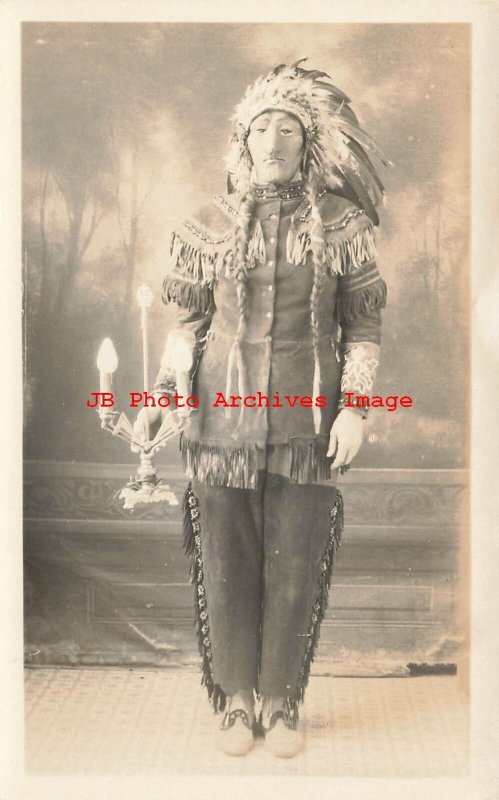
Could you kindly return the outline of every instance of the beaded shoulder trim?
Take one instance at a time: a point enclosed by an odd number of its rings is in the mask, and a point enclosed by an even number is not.
[[[368,220],[367,216],[363,210],[357,208],[349,211],[338,221],[327,223],[323,225],[325,231],[330,232],[344,229],[351,221],[359,217],[364,217]]]
[[[226,212],[230,215],[237,217],[238,211],[234,208],[228,202],[222,195],[216,195],[213,200]]]
[[[233,235],[232,231],[227,235],[221,238],[213,238],[206,233],[203,232],[194,226],[189,220],[186,220],[181,224],[189,231],[203,242],[213,245],[217,245],[226,242],[231,239]]]

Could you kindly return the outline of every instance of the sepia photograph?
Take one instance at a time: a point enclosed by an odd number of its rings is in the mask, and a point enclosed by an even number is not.
[[[162,779],[288,778],[468,780],[472,769],[471,509],[472,287],[472,24],[462,21],[333,21],[169,20],[29,18],[19,21],[21,200],[19,271],[22,282],[22,481],[23,762],[26,777],[37,780],[147,776]],[[221,796],[211,782],[205,796]]]
[[[432,776],[467,770],[467,452],[469,372],[468,318],[470,33],[468,25],[332,25],[37,23],[23,24],[22,45],[25,490],[24,564],[28,768],[35,770],[125,770],[233,771],[231,756],[246,759],[237,771],[285,770],[328,775]]]

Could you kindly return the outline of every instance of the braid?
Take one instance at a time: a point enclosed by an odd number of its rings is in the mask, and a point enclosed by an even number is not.
[[[310,218],[310,234],[313,270],[313,285],[310,299],[311,321],[315,363],[319,364],[319,336],[318,307],[320,294],[324,272],[324,252],[325,248],[324,237],[324,233],[322,221],[317,203],[317,190],[314,181],[309,179],[306,183],[305,188],[307,199],[311,207]]]
[[[249,190],[242,197],[239,209],[239,223],[236,234],[235,251],[235,275],[238,307],[239,311],[239,320],[236,335],[236,341],[240,341],[244,331],[248,315],[247,298],[247,275],[246,258],[253,212],[256,203],[255,198]]]

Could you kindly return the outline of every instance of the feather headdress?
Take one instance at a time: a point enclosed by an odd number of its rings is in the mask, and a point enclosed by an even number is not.
[[[247,144],[247,139],[251,122],[265,111],[278,110],[292,114],[300,121],[305,133],[303,177],[318,193],[323,189],[330,189],[344,196],[363,208],[375,224],[379,223],[375,208],[385,192],[370,156],[376,156],[385,166],[389,163],[372,137],[360,128],[357,118],[349,105],[350,99],[331,82],[328,74],[317,70],[307,70],[299,65],[307,59],[302,59],[291,66],[280,65],[248,87],[232,118],[233,126],[230,151],[227,159],[229,191],[246,192],[250,182],[252,163]]]

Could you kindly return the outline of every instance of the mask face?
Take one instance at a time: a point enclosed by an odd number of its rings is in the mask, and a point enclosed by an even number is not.
[[[262,184],[273,183],[285,184],[300,176],[300,168],[304,146],[304,138],[302,126],[296,117],[282,111],[266,111],[253,120],[250,127],[247,142],[248,147],[254,167],[257,182]]]

